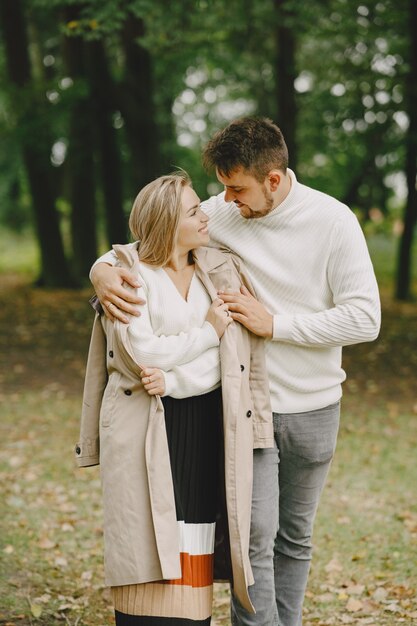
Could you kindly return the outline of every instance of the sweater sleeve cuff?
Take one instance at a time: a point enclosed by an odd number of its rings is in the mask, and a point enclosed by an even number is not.
[[[219,346],[220,340],[214,327],[209,321],[205,321],[202,327],[205,340],[206,338],[208,343],[207,348]]]
[[[163,397],[171,395],[174,389],[175,385],[175,377],[173,373],[172,372],[168,372],[162,371],[164,378],[165,386],[165,390],[163,396]]]
[[[273,340],[278,341],[290,341],[292,338],[293,316],[289,315],[283,315],[279,314],[273,316]]]

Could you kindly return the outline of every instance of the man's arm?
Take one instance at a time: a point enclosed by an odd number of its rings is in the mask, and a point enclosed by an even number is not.
[[[98,298],[102,304],[105,315],[113,321],[117,319],[124,323],[129,323],[129,319],[123,314],[126,313],[136,316],[140,316],[140,312],[137,305],[145,305],[145,300],[137,295],[135,292],[125,288],[122,284],[127,283],[133,287],[138,288],[141,286],[135,275],[130,272],[126,269],[114,266],[117,260],[116,254],[111,250],[98,259],[94,264],[90,272],[90,278]]]
[[[326,347],[350,345],[375,340],[379,332],[381,316],[378,287],[364,237],[356,218],[353,214],[349,214],[346,219],[339,221],[335,226],[333,234],[332,251],[328,261],[327,276],[333,299],[333,305],[324,310],[313,313],[296,313],[274,312],[272,316],[261,303],[243,290],[238,294],[218,294],[228,304],[232,317],[256,334],[273,340],[298,345],[316,347]]]

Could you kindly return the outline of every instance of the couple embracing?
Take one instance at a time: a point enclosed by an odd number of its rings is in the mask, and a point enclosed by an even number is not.
[[[380,326],[380,306],[376,281],[361,227],[350,209],[333,198],[299,183],[288,165],[288,153],[282,133],[275,124],[265,118],[241,118],[217,133],[204,149],[204,166],[214,170],[225,191],[201,203],[184,171],[160,177],[139,191],[128,222],[136,243],[115,247],[95,263],[91,276],[99,299],[88,358],[80,438],[75,450],[79,466],[101,464],[103,492],[106,584],[111,587],[117,626],[185,626],[210,624],[213,580],[230,580],[232,625],[301,626],[303,601],[311,559],[311,538],[317,506],[336,444],[344,372],[341,366],[341,346],[375,340]]]

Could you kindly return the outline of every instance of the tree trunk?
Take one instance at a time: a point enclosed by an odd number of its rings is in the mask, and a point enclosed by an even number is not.
[[[88,91],[86,70],[85,49],[89,44],[80,37],[65,37],[64,44],[64,55],[69,74],[73,79],[75,88],[83,85],[87,88],[81,91],[71,108],[70,117],[68,154],[66,164],[69,182],[69,192],[71,208],[71,232],[74,272],[77,277],[84,278],[88,275],[89,270],[97,255],[94,165],[93,117],[91,103]],[[78,6],[71,6],[65,12],[65,18],[67,22],[78,19],[80,10]]]
[[[274,0],[276,19],[276,61],[275,78],[276,82],[277,122],[284,135],[288,149],[290,166],[295,172],[297,165],[296,128],[297,120],[297,112],[294,83],[296,76],[295,53],[296,43],[292,25],[293,13],[286,0]]]
[[[415,227],[417,220],[417,193],[416,189],[417,167],[417,32],[415,26],[417,22],[417,3],[413,0],[409,0],[408,23],[409,27],[410,47],[409,71],[406,81],[407,98],[409,125],[406,141],[406,165],[405,169],[408,193],[404,216],[404,228],[399,247],[396,290],[396,297],[400,300],[408,300],[411,296],[411,279],[412,249]]]
[[[369,209],[376,205],[385,215],[387,211],[386,203],[387,199],[387,191],[383,181],[384,173],[375,166],[375,154],[379,154],[383,147],[383,140],[391,122],[389,120],[383,124],[379,124],[372,129],[364,138],[363,145],[365,151],[361,159],[357,156],[349,168],[349,174],[351,177],[341,201],[350,207],[358,206],[365,210],[363,214],[366,217],[369,213]],[[368,182],[371,189],[369,197],[364,200],[359,196],[359,189],[363,182]]]
[[[131,178],[135,194],[142,187],[160,174],[159,142],[157,128],[155,120],[155,109],[153,99],[154,88],[151,57],[148,51],[140,45],[139,39],[144,35],[145,29],[143,21],[130,15],[126,20],[122,33],[122,43],[125,55],[125,72],[119,102],[120,109],[125,122],[127,140],[129,144],[131,155]]]
[[[112,105],[114,88],[108,67],[105,51],[101,41],[91,41],[88,45],[88,55],[89,59],[88,70],[94,112],[96,141],[99,148],[103,195],[106,218],[106,230],[109,243],[125,243],[127,239],[127,220],[123,210],[123,195],[122,172],[119,146],[113,122],[113,110]]]
[[[41,275],[38,282],[49,287],[70,286],[72,283],[66,262],[53,190],[50,160],[50,151],[51,145],[43,128],[42,132],[30,132],[33,122],[40,119],[47,119],[45,108],[34,91],[30,94],[31,75],[26,28],[20,0],[0,0],[0,17],[5,45],[7,69],[10,82],[17,88],[13,104],[20,128],[25,128],[28,132],[20,133],[22,154],[31,193],[41,258]],[[26,92],[22,99],[22,90]]]

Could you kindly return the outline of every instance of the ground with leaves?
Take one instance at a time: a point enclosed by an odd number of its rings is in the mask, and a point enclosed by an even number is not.
[[[102,545],[99,468],[76,469],[72,452],[77,435],[83,377],[92,313],[87,303],[89,291],[49,291],[31,288],[26,279],[10,274],[1,276],[0,297],[0,401],[1,435],[0,480],[2,492],[0,507],[0,624],[12,626],[66,624],[71,625],[104,626],[113,622],[108,590],[103,587]],[[414,374],[417,363],[417,305],[393,303],[388,294],[384,295],[384,323],[381,336],[375,343],[346,349],[344,363],[348,371],[339,444],[318,515],[315,536],[315,555],[306,599],[305,626],[351,624],[373,626],[417,623],[417,504],[415,496],[417,481],[417,400]],[[215,625],[228,625],[228,592],[224,584],[215,587]]]

